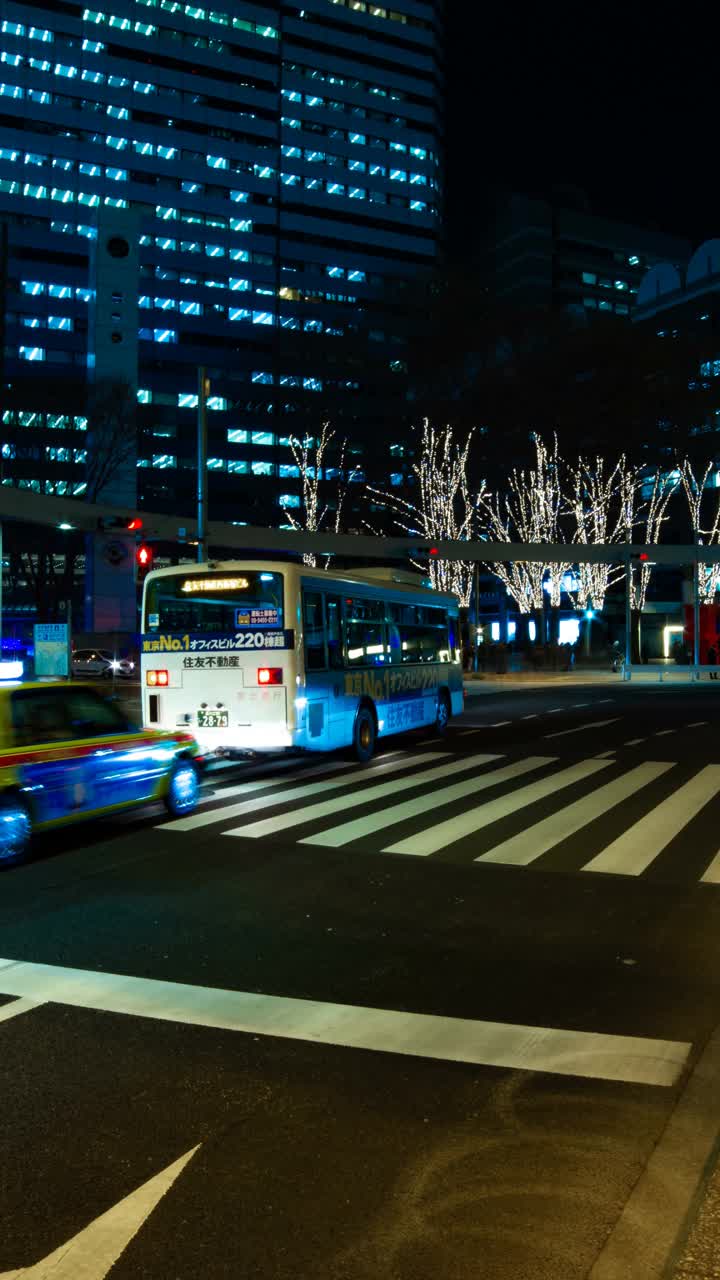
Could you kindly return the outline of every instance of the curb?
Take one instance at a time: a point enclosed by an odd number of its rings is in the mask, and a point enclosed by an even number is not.
[[[624,1280],[642,1274],[642,1280],[670,1280],[678,1263],[710,1176],[720,1137],[720,1030],[718,1026],[695,1065],[658,1142],[588,1276],[588,1280]],[[638,1272],[638,1261],[642,1259],[642,1273]]]

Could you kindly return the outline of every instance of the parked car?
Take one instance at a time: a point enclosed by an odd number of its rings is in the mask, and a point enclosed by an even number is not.
[[[39,682],[0,687],[0,867],[20,862],[30,856],[32,833],[160,800],[172,815],[188,814],[197,804],[202,761],[195,738],[186,731],[165,732],[142,730],[128,720],[115,703],[94,689],[65,682]]]
[[[73,651],[72,658],[72,674],[76,676],[86,675],[95,678],[101,678],[110,679],[114,676],[129,678],[134,674],[135,664],[131,660],[124,658],[116,658],[110,651],[102,649],[81,649]]]

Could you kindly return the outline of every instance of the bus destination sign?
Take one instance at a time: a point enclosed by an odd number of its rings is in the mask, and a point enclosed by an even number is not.
[[[154,634],[142,636],[142,654],[174,653],[215,654],[253,650],[294,650],[294,632],[290,630],[262,631],[257,630],[238,630],[233,634]]]

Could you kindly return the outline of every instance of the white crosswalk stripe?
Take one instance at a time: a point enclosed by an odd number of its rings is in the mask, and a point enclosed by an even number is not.
[[[579,762],[560,772],[535,782],[485,805],[470,809],[464,813],[429,828],[415,836],[402,840],[382,851],[427,856],[516,812],[562,789],[587,778],[609,766],[609,761],[588,760]]]
[[[358,765],[351,766],[338,762],[323,765],[304,773],[303,778],[318,773],[325,775],[335,769],[345,771],[343,776],[329,782],[325,780],[314,783],[292,786],[269,797],[262,795],[255,799],[203,812],[196,812],[189,816],[167,823],[164,829],[187,831],[244,815],[272,805],[299,800],[332,788],[338,788],[346,785],[373,781],[379,773],[383,776],[391,772],[409,768],[414,764],[434,759],[448,758],[441,753],[425,753],[413,756],[399,755],[385,763],[381,760],[368,769]],[[265,790],[278,785],[278,779],[241,784],[234,794],[244,794],[244,786],[248,791]],[[221,797],[228,795],[226,790]]]
[[[557,758],[539,756],[526,758],[485,774],[408,801],[329,829],[306,838],[299,842],[330,847],[338,847],[377,831],[405,820],[410,820],[422,814],[453,802],[467,795],[473,795],[555,762]]]
[[[653,809],[650,813],[634,824],[582,868],[590,872],[620,873],[626,875],[640,875],[668,844],[717,793],[720,785],[720,765],[707,765],[697,774]]]
[[[668,762],[646,762],[599,788],[590,794],[485,852],[475,861],[490,862],[526,866],[570,836],[578,832],[673,767]]]
[[[241,836],[255,839],[347,809],[370,803],[401,791],[424,786],[450,774],[468,770],[498,759],[498,755],[485,753],[480,755],[471,756],[461,761],[454,759],[447,764],[386,783],[368,787],[353,794],[336,797],[294,810],[288,813],[264,819],[246,826],[224,832],[228,836]],[[423,762],[431,757],[424,755]],[[360,775],[360,781],[366,775]]]
[[[696,822],[720,793],[720,764],[705,765],[688,778],[689,767],[674,761],[643,761],[626,768],[609,752],[564,765],[559,754],[515,756],[490,751],[458,757],[445,751],[408,754],[396,753],[365,767],[343,761],[324,761],[289,778],[279,773],[222,788],[205,797],[198,812],[164,824],[163,831],[186,832],[217,825],[224,835],[257,840],[306,826],[310,831],[293,836],[299,845],[338,849],[364,841],[373,853],[449,858],[464,864],[531,868],[549,853],[538,869],[643,876],[675,838]],[[679,879],[694,878],[708,885],[720,885],[720,853],[709,844],[713,824],[706,816],[677,858]],[[392,844],[369,839],[397,827]],[[564,792],[584,782],[585,786],[565,803]],[[474,850],[468,838],[482,833],[482,845]],[[673,866],[673,858],[661,864],[661,877]],[[612,830],[604,833],[603,820],[612,814]],[[628,823],[618,836],[625,804]],[[227,828],[236,819],[252,820]],[[578,842],[560,847],[580,834]]]

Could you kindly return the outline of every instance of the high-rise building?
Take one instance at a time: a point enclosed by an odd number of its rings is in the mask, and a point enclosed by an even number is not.
[[[391,0],[393,9],[361,0],[306,0],[303,6],[277,1],[218,0],[218,10],[176,0],[110,0],[111,12],[64,0],[3,0],[0,24],[0,220],[8,232],[4,266],[3,481],[50,493],[85,492],[88,385],[99,378],[129,381],[138,400],[137,498],[150,509],[191,512],[195,489],[198,368],[205,367],[210,384],[207,420],[211,518],[280,525],[302,499],[290,438],[317,437],[325,420],[347,441],[348,479],[391,469],[390,446],[405,414],[408,286],[436,263],[440,238],[442,193],[443,0]],[[127,457],[122,458],[122,491],[127,494]]]

